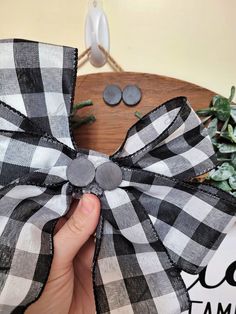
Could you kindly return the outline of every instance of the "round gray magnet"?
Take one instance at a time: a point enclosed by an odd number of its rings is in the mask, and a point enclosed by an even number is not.
[[[112,190],[118,187],[120,184],[122,180],[122,172],[119,166],[116,164],[110,161],[104,163],[97,167],[95,177],[96,181],[99,185],[99,186],[105,190]]]
[[[81,157],[74,159],[68,166],[66,171],[67,177],[71,184],[72,184],[79,187],[84,187],[88,185],[88,184],[92,182],[95,176],[95,168],[92,162],[91,163],[88,159]]]
[[[122,94],[123,102],[128,106],[133,106],[137,105],[140,101],[142,97],[141,89],[136,85],[127,85],[123,90],[123,96]]]
[[[106,104],[111,106],[115,106],[115,105],[119,104],[122,98],[122,92],[118,85],[107,85],[103,93],[103,98]]]

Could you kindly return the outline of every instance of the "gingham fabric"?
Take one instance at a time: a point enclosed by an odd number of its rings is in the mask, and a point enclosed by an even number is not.
[[[101,201],[101,215],[96,231],[96,243],[93,264],[93,282],[97,313],[128,314],[172,314],[187,313],[190,307],[189,296],[181,275],[182,270],[194,274],[199,273],[208,263],[230,229],[235,222],[236,200],[232,195],[206,183],[191,182],[193,178],[214,168],[217,164],[216,157],[209,135],[185,96],[180,96],[167,101],[146,115],[129,129],[123,144],[111,157],[99,152],[76,147],[71,136],[69,117],[73,100],[77,59],[77,49],[23,40],[2,40],[0,44],[0,248],[0,313],[24,313],[27,306],[39,297],[46,283],[53,255],[53,230],[57,220],[69,210],[72,198],[88,192],[98,195]],[[101,189],[95,181],[80,190],[71,184],[66,175],[67,166],[79,156],[89,159],[95,168],[109,160],[115,162],[122,170],[122,181],[118,188],[110,191]]]

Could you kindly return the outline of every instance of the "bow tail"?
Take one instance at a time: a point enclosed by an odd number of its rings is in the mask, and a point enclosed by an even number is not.
[[[25,185],[11,184],[6,186],[0,190],[0,274],[1,278],[0,293],[0,312],[5,314],[12,313],[23,313],[27,306],[38,298],[46,283],[49,272],[53,254],[53,244],[52,239],[54,227],[59,217],[63,215],[69,207],[71,197],[68,188],[68,183],[54,187],[43,187],[26,184]]]
[[[97,310],[98,313],[121,313],[134,314],[147,313],[170,314],[181,313],[189,309],[189,297],[184,283],[180,275],[180,271],[174,266],[169,257],[153,226],[149,217],[144,208],[135,198],[131,192],[118,188],[112,191],[105,191],[102,197],[102,218],[100,226],[100,230],[97,234],[98,237],[94,262],[94,288]]]
[[[151,219],[156,232],[166,248],[173,262],[181,269],[192,274],[199,273],[209,262],[229,231],[236,221],[236,201],[235,197],[224,191],[205,183],[192,183],[151,173],[147,171],[133,169],[131,175],[127,168],[124,172],[124,177],[123,186],[128,186],[139,203],[143,206]]]

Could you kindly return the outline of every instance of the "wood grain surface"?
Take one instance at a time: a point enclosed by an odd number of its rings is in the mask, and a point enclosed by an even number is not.
[[[117,73],[110,72],[106,73],[89,74],[77,77],[74,104],[91,98],[94,105],[91,107],[84,108],[79,111],[80,117],[90,113],[94,114],[96,118],[95,122],[89,125],[84,125],[74,132],[74,137],[77,144],[82,148],[87,148],[99,151],[108,154],[115,152],[124,140],[127,130],[138,120],[134,113],[138,111],[144,114],[172,98],[178,96],[186,96],[195,110],[201,108],[207,107],[212,97],[217,93],[194,84],[184,81],[168,77],[152,74],[128,72],[121,72]],[[122,102],[115,107],[111,107],[105,104],[103,100],[103,91],[107,84],[118,84],[122,90],[128,84],[136,84],[142,89],[142,99],[140,103],[133,107],[128,107]]]

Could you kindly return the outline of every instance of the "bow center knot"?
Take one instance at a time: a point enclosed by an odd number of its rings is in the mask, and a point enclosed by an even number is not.
[[[94,163],[83,156],[80,156],[71,161],[72,162],[68,165],[66,173],[68,181],[74,186],[82,189],[84,193],[92,190],[96,187],[100,192],[95,194],[100,194],[102,190],[106,190],[110,191],[115,189],[121,184],[122,180],[122,172],[119,166],[115,163],[109,160],[106,161],[97,166]]]

